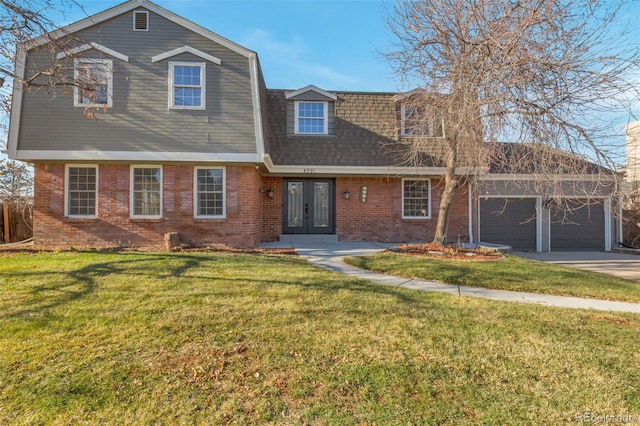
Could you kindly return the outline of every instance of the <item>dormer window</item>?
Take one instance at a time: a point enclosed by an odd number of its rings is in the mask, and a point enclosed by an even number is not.
[[[335,131],[335,102],[338,96],[312,85],[310,85],[292,92],[287,93],[285,97],[288,102],[287,126],[289,134],[310,135],[333,135]]]
[[[428,107],[416,106],[406,104],[402,104],[401,109],[401,136],[443,137],[443,127],[442,118]]]
[[[319,102],[297,101],[295,103],[295,134],[307,134],[324,135],[328,134],[328,102]]]

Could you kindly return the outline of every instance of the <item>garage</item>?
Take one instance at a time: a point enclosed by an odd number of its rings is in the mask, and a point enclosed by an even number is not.
[[[480,205],[479,214],[480,241],[487,243],[504,244],[509,245],[515,250],[537,250],[536,238],[537,232],[536,207],[536,198],[480,198]]]
[[[574,250],[605,250],[605,223],[604,204],[600,201],[591,201],[588,205],[584,200],[572,199],[566,199],[552,207],[550,213],[550,243],[551,251]]]

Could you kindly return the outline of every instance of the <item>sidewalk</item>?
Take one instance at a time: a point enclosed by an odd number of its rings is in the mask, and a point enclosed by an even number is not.
[[[312,264],[357,278],[380,284],[419,290],[441,292],[459,296],[478,297],[493,300],[536,304],[548,306],[606,311],[640,313],[640,303],[619,302],[575,297],[549,295],[534,293],[518,292],[445,284],[440,282],[417,279],[410,279],[373,272],[354,267],[343,262],[342,258],[350,256],[360,256],[377,253],[394,244],[356,242],[320,243],[279,243],[265,243],[260,247],[269,248],[295,248],[299,255],[306,258]]]

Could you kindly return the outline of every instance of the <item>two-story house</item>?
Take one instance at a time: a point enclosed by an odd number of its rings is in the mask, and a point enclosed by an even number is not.
[[[222,244],[250,246],[288,234],[329,234],[340,240],[366,240],[392,242],[432,240],[440,198],[443,164],[436,154],[419,168],[400,162],[403,140],[413,136],[404,94],[336,92],[310,85],[296,90],[267,90],[256,53],[145,0],[132,0],[19,46],[16,72],[23,77],[53,63],[67,73],[67,84],[35,86],[28,91],[15,85],[8,146],[8,157],[35,164],[34,239],[42,247],[131,246],[161,246],[167,232],[178,232],[182,242],[195,245]],[[600,205],[586,210],[577,207],[568,213],[573,220],[555,222],[548,196],[525,185],[511,185],[503,175],[486,167],[487,173],[467,179],[457,192],[449,226],[449,241],[486,241],[513,245],[515,249],[540,250],[582,248],[608,250],[618,236],[618,224],[610,195],[603,190]],[[426,132],[437,141],[443,126],[435,119]],[[536,178],[530,173],[521,173],[521,182]]]

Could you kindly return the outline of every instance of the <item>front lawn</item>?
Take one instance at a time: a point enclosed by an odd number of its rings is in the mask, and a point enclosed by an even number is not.
[[[59,253],[25,254],[0,254],[0,424],[308,424],[321,425],[396,424],[564,424],[583,414],[640,416],[640,316],[552,308],[451,296],[376,285],[317,268],[296,257],[219,253]]]
[[[384,252],[375,255],[344,259],[348,263],[357,267],[378,272],[407,277],[438,281],[450,284],[506,290],[621,301],[640,302],[640,283],[608,275],[526,259],[511,255],[500,261],[466,261],[441,259],[388,252]]]

